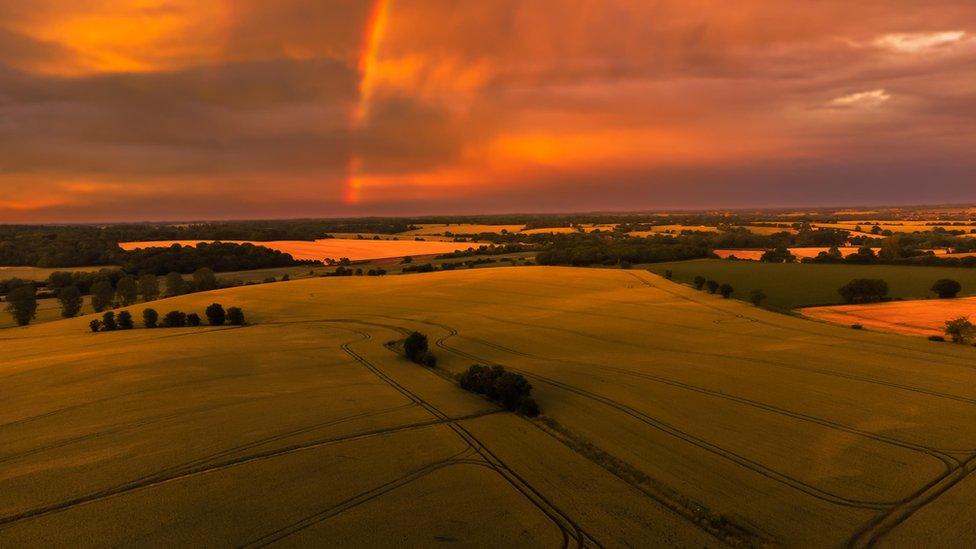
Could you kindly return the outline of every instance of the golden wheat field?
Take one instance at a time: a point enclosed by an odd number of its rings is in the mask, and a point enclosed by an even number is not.
[[[900,336],[862,332],[769,312],[688,289],[643,271],[528,267],[384,277],[315,278],[187,295],[151,303],[161,313],[174,309],[200,313],[211,302],[243,307],[251,324],[244,327],[210,327],[87,333],[90,316],[0,331],[0,392],[0,546],[158,545],[432,545],[448,542],[471,546],[717,546],[725,543],[787,546],[960,545],[975,529],[976,480],[969,478],[976,451],[976,350]],[[544,415],[536,420],[517,416],[458,388],[452,376],[475,363],[503,365],[528,377]],[[427,334],[440,364],[433,371],[409,362],[387,345],[415,329]],[[138,320],[145,304],[129,308]]]
[[[960,317],[971,317],[976,319],[976,298],[963,298],[959,299],[939,299],[894,301],[882,303],[812,307],[802,309],[802,314],[815,318],[844,325],[860,324],[868,328],[910,335],[944,335],[945,322]]]

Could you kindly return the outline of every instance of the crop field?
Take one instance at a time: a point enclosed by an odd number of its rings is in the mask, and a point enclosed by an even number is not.
[[[944,335],[944,327],[945,321],[961,317],[971,317],[976,320],[976,297],[959,299],[917,300],[857,305],[846,305],[808,308],[801,310],[804,315],[844,325],[860,324],[867,328],[909,335]]]
[[[817,227],[842,229],[852,231],[858,226],[868,232],[875,225],[880,226],[882,230],[889,230],[896,233],[931,232],[937,227],[941,227],[947,230],[962,230],[968,232],[976,230],[976,224],[970,223],[966,223],[959,225],[953,225],[960,222],[953,221],[935,220],[923,221],[876,221],[854,222],[830,223],[814,223],[813,225]]]
[[[398,233],[399,235],[416,236],[429,236],[444,235],[445,232],[449,232],[455,235],[469,235],[485,233],[500,233],[504,230],[513,233],[520,232],[525,226],[521,224],[501,225],[469,224],[457,224],[452,223],[448,224],[422,224],[420,229]]]
[[[152,303],[157,310],[201,311],[211,301],[244,308],[251,325],[88,333],[86,317],[0,331],[4,352],[0,384],[0,542],[3,546],[154,545],[350,545],[455,543],[500,546],[715,546],[723,542],[790,545],[953,545],[974,528],[976,493],[968,464],[976,457],[976,388],[970,383],[976,350],[899,336],[861,332],[774,313],[706,295],[642,271],[531,267],[391,277],[318,278],[193,294]],[[528,377],[545,416],[532,420],[500,411],[494,404],[459,389],[453,377],[474,362],[503,365]],[[411,363],[385,345],[413,330],[427,333],[440,364],[434,371]]]
[[[671,269],[675,281],[690,284],[697,275],[732,285],[735,290],[733,297],[745,300],[753,289],[762,289],[768,296],[765,306],[782,309],[791,309],[808,306],[837,304],[843,302],[836,290],[854,278],[879,278],[888,282],[891,298],[922,299],[935,297],[930,288],[936,280],[944,278],[955,279],[964,286],[960,295],[976,295],[976,269],[960,268],[872,265],[806,264],[776,264],[747,261],[704,260],[649,264],[644,267],[660,275]]]
[[[68,267],[69,268],[53,268],[10,266],[0,266],[0,280],[5,280],[15,278],[31,281],[46,281],[51,274],[58,271],[85,272],[94,272],[103,269],[113,269],[118,267],[110,266]]]
[[[355,261],[395,257],[443,254],[465,249],[471,244],[436,241],[344,239],[323,239],[314,241],[283,241],[249,242],[252,244],[274,249],[290,254],[297,260],[322,260],[326,258],[338,259],[344,257]],[[155,241],[151,242],[127,242],[118,244],[122,249],[129,250],[150,247],[166,247],[176,244],[192,246],[205,241]],[[242,241],[226,241],[230,243],[245,243]]]

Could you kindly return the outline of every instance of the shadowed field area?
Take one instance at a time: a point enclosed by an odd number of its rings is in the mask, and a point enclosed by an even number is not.
[[[151,303],[158,310],[202,311],[212,301],[246,309],[251,326],[86,333],[90,316],[0,332],[4,353],[0,386],[0,545],[110,544],[357,545],[460,543],[467,545],[690,546],[772,542],[786,545],[953,544],[968,530],[948,527],[944,506],[971,505],[976,494],[968,474],[976,454],[976,390],[971,383],[975,351],[892,335],[861,332],[772,313],[691,290],[641,271],[530,267],[391,277],[319,278],[193,294]],[[544,415],[534,420],[512,415],[457,387],[453,376],[475,363],[503,365],[528,377]],[[385,345],[415,330],[427,333],[439,362],[435,371],[410,363]],[[139,319],[143,305],[129,308]]]

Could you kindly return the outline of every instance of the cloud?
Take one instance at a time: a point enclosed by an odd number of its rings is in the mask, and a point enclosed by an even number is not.
[[[876,39],[874,43],[879,47],[897,52],[908,53],[915,53],[951,45],[960,42],[966,35],[966,31],[941,31],[943,32],[920,33],[899,33],[887,34]]]
[[[390,1],[381,37],[363,39],[374,0],[244,0],[201,3],[193,0],[0,0],[0,193],[0,220],[216,217],[374,213],[544,209],[549,203],[572,209],[747,203],[782,187],[804,186],[776,194],[781,200],[830,201],[837,189],[830,179],[849,169],[850,195],[926,201],[919,186],[888,187],[883,158],[899,157],[905,173],[935,173],[936,183],[975,200],[969,158],[976,145],[973,102],[976,92],[975,4],[970,0],[863,2],[728,2],[724,0],[496,0],[489,2],[442,0]],[[342,203],[350,174],[360,181],[358,204]],[[359,67],[366,52],[370,70]]]
[[[857,92],[835,98],[828,103],[829,106],[839,108],[873,108],[881,106],[891,99],[891,95],[885,89],[876,89],[876,90]]]

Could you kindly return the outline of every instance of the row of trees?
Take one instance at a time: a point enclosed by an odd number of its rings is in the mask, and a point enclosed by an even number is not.
[[[142,312],[143,323],[146,328],[161,328],[196,327],[201,325],[201,317],[196,313],[190,313],[174,310],[167,313],[160,320],[160,315],[155,309],[147,308]],[[214,303],[206,308],[205,315],[210,326],[221,326],[227,324],[241,326],[247,323],[242,309],[238,307],[231,307],[225,310],[221,304]],[[109,311],[104,314],[101,320],[96,319],[91,321],[89,325],[92,332],[102,332],[129,329],[133,328],[132,316],[128,311],[124,310],[117,313]]]
[[[694,278],[693,283],[695,288],[700,291],[703,290],[707,290],[711,294],[719,294],[726,299],[730,298],[734,291],[734,289],[729,283],[721,283],[704,277],[699,275]]]

